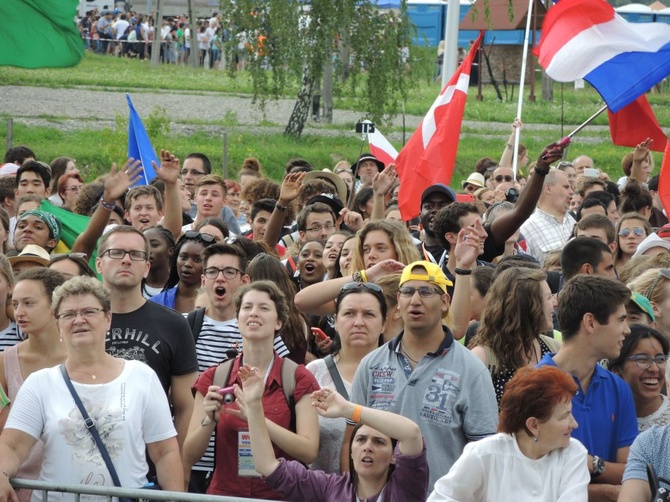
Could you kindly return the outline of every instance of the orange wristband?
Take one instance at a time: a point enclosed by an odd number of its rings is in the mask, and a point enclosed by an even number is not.
[[[360,418],[362,410],[362,406],[360,405],[355,405],[354,410],[352,416],[352,421],[356,422],[356,423],[360,422]]]

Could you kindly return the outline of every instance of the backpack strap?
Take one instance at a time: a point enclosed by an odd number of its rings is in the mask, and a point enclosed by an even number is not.
[[[187,321],[191,329],[192,334],[195,342],[197,342],[204,321],[205,311],[205,307],[194,310],[188,313],[187,317]]]
[[[298,364],[287,358],[282,358],[282,363],[281,374],[283,391],[291,413],[290,426],[290,430],[295,433],[296,429],[296,422],[295,399],[294,394],[296,383],[296,376],[295,374],[298,367]]]
[[[219,364],[216,369],[214,375],[212,385],[216,385],[220,387],[226,387],[230,379],[235,358],[229,358]]]
[[[486,356],[486,365],[488,370],[490,371],[491,375],[496,375],[499,364],[498,358],[489,346],[484,345]]]
[[[337,392],[341,395],[346,399],[349,400],[349,396],[343,381],[334,361],[333,355],[329,355],[324,358],[324,361],[332,379],[336,388]]]

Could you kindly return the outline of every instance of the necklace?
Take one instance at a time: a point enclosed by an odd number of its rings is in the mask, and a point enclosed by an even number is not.
[[[409,360],[415,364],[417,364],[420,362],[419,361],[411,357],[404,347],[404,344],[402,340],[401,339],[400,345],[401,353],[406,356]]]
[[[72,371],[90,376],[93,379],[91,380],[96,380],[96,375],[92,373],[85,372],[81,370],[76,369],[74,370],[70,370]]]

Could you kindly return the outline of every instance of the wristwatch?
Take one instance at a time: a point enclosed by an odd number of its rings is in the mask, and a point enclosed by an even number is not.
[[[592,479],[597,477],[601,475],[605,470],[605,464],[604,460],[599,457],[594,455],[593,458],[592,464],[593,470],[593,474],[592,472],[591,477]]]
[[[362,275],[360,271],[357,271],[352,274],[352,278],[353,282],[357,282],[360,283],[364,282]]]

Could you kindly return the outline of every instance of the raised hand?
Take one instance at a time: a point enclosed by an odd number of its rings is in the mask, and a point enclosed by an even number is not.
[[[323,388],[313,392],[310,397],[312,405],[320,416],[331,418],[348,417],[352,415],[352,409],[354,405],[334,390],[327,388]]]
[[[395,164],[391,163],[382,171],[377,173],[374,177],[372,182],[373,192],[378,195],[385,195],[391,188],[397,180],[397,174],[395,168]]]
[[[456,247],[455,245],[454,254],[456,258],[457,268],[471,269],[475,264],[476,260],[480,253],[480,248],[481,238],[478,233],[484,230],[480,220],[477,220],[474,227],[468,227],[463,229],[458,233]]]
[[[286,175],[281,185],[279,198],[278,202],[282,205],[286,205],[297,198],[300,194],[304,187],[302,183],[306,173],[304,172],[300,172],[296,173],[290,173]]]
[[[248,402],[258,401],[262,399],[264,388],[263,378],[258,369],[247,364],[245,364],[238,370],[238,375],[242,383],[242,389],[243,397],[247,403]]]
[[[350,210],[345,207],[340,212],[339,216],[342,223],[346,224],[347,227],[354,232],[356,232],[361,229],[364,225],[364,221],[362,215],[355,211]]]
[[[376,264],[372,267],[365,271],[369,281],[373,282],[380,278],[393,273],[400,273],[405,268],[404,264],[396,260],[392,259],[386,259]]]
[[[175,184],[179,180],[180,170],[180,160],[176,157],[166,150],[161,150],[160,154],[161,158],[161,165],[157,166],[156,161],[151,161],[157,176],[166,184]]]
[[[103,182],[104,190],[103,196],[105,201],[111,203],[122,196],[129,188],[141,179],[143,171],[140,160],[136,160],[132,158],[128,158],[122,169],[117,171],[117,164],[113,163],[109,174]]]
[[[653,140],[647,137],[644,141],[637,145],[634,151],[633,160],[635,162],[641,162],[645,160],[649,154],[649,148]]]

